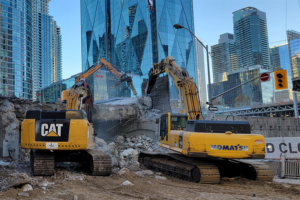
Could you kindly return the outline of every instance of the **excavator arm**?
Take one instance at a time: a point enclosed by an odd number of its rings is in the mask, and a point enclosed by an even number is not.
[[[199,99],[196,84],[193,79],[189,77],[188,73],[179,67],[175,61],[174,57],[169,56],[164,59],[158,63],[153,65],[149,72],[149,77],[145,92],[148,95],[151,91],[155,83],[158,76],[166,72],[180,92],[180,94],[185,106],[186,112],[189,116],[190,119],[201,119],[201,111]]]
[[[115,87],[126,81],[128,86],[130,87],[134,95],[136,96],[137,94],[136,90],[133,84],[132,77],[128,76],[125,72],[122,76],[109,62],[102,58],[98,61],[100,61],[100,63],[90,68],[84,72],[79,76],[77,78],[75,82],[75,84],[77,84],[83,79],[87,80],[86,79],[98,70],[102,68],[103,67],[113,74],[118,77],[119,81],[114,84],[114,88]]]
[[[130,87],[132,91],[136,97],[137,93],[133,84],[132,77],[128,76],[126,73],[122,75],[117,71],[116,71],[114,67],[104,59],[100,59],[100,60],[99,64],[93,66],[84,72],[79,76],[77,78],[74,85],[70,90],[62,91],[62,101],[66,101],[66,110],[83,110],[87,113],[87,117],[90,122],[92,122],[92,116],[95,109],[94,106],[94,102],[91,90],[89,85],[87,82],[87,78],[97,71],[103,67],[104,67],[114,75],[117,77],[118,81],[114,85],[114,87],[126,81],[128,86]]]

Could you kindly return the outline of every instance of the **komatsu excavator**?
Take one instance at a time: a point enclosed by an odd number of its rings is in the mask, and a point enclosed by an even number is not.
[[[273,177],[273,172],[268,165],[248,159],[263,159],[265,156],[265,141],[263,135],[251,134],[250,126],[249,122],[239,121],[221,121],[203,120],[201,115],[200,104],[196,85],[193,79],[189,77],[188,73],[179,67],[173,57],[169,56],[158,63],[153,65],[149,73],[149,77],[145,93],[149,95],[157,79],[160,74],[167,73],[178,89],[186,110],[186,114],[182,111],[176,114],[170,113],[162,114],[160,120],[160,132],[159,145],[164,148],[173,151],[174,153],[141,152],[139,156],[139,161],[142,166],[182,179],[189,181],[204,183],[219,183],[221,177],[227,177],[242,176],[254,180],[259,180],[272,181]]]
[[[21,147],[24,149],[30,149],[30,164],[33,175],[54,175],[54,167],[56,162],[79,162],[88,166],[92,175],[110,175],[112,167],[112,160],[110,156],[102,151],[91,149],[95,145],[93,139],[94,133],[92,121],[93,103],[93,99],[91,91],[86,79],[103,66],[118,77],[119,81],[115,85],[120,84],[125,81],[132,90],[133,94],[136,95],[136,91],[133,85],[131,77],[126,74],[122,75],[113,68],[111,64],[100,58],[100,64],[94,66],[84,72],[77,78],[74,86],[68,91],[63,91],[62,94],[66,96],[67,109],[63,111],[51,111],[31,110],[26,112],[26,117],[21,126]]]

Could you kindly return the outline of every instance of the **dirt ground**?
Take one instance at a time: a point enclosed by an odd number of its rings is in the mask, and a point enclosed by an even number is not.
[[[0,192],[0,199],[47,199],[80,200],[103,199],[160,199],[213,199],[213,200],[228,199],[300,199],[300,185],[294,185],[282,183],[268,182],[252,181],[240,178],[236,179],[222,179],[221,184],[213,185],[203,184],[188,182],[165,176],[168,179],[165,181],[157,180],[153,175],[141,177],[137,175],[133,172],[129,172],[120,176],[116,174],[106,177],[96,177],[90,176],[83,172],[60,168],[56,170],[56,175],[51,177],[33,177],[29,174],[28,177],[35,180],[33,183],[33,190],[28,192],[29,197],[21,197],[17,194],[23,192],[20,185],[15,185],[6,190]],[[7,173],[15,173],[14,170],[1,170],[0,177],[3,183],[4,178],[11,178]],[[130,186],[122,186],[121,184],[127,180],[134,184]]]

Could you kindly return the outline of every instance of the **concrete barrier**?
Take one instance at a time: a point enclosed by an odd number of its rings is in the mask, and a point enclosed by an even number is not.
[[[249,121],[249,122],[251,126],[251,132],[256,134],[260,134],[264,136],[265,137],[300,137],[300,119],[294,118],[269,117],[260,117],[238,116],[216,116],[217,121],[218,120],[237,121]]]

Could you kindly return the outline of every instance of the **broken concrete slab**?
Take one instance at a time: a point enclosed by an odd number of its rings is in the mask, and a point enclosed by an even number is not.
[[[6,166],[10,165],[10,162],[5,162],[0,160],[0,165],[2,166]]]
[[[129,173],[131,171],[129,169],[125,168],[121,169],[120,172],[119,170],[117,174],[119,175],[117,176],[121,176]]]
[[[25,192],[22,192],[17,194],[19,195],[17,196],[22,197],[29,197],[29,193]]]
[[[95,141],[96,144],[102,147],[106,145],[108,144],[103,140],[103,139],[98,137],[94,137]]]
[[[154,175],[153,171],[149,170],[142,170],[142,173],[145,175],[149,175],[150,176]]]
[[[167,178],[162,176],[155,175],[155,179],[158,181],[162,181],[163,182],[167,181]]]
[[[128,167],[129,170],[132,171],[138,171],[140,167],[140,166],[139,162],[135,161],[131,163],[130,163]]]
[[[134,184],[127,180],[125,181],[120,185],[125,186],[130,186],[134,185]]]
[[[144,177],[144,175],[142,171],[136,171],[135,174],[140,177]]]
[[[152,102],[150,97],[135,97],[133,98],[123,98],[125,99],[109,102],[107,102],[99,104],[95,104],[96,111],[93,115],[93,121],[96,122],[107,121],[120,120],[137,119],[143,115],[144,111],[145,110],[149,110],[152,106]]]
[[[20,189],[24,192],[27,192],[33,190],[32,186],[30,184],[26,184]]]

